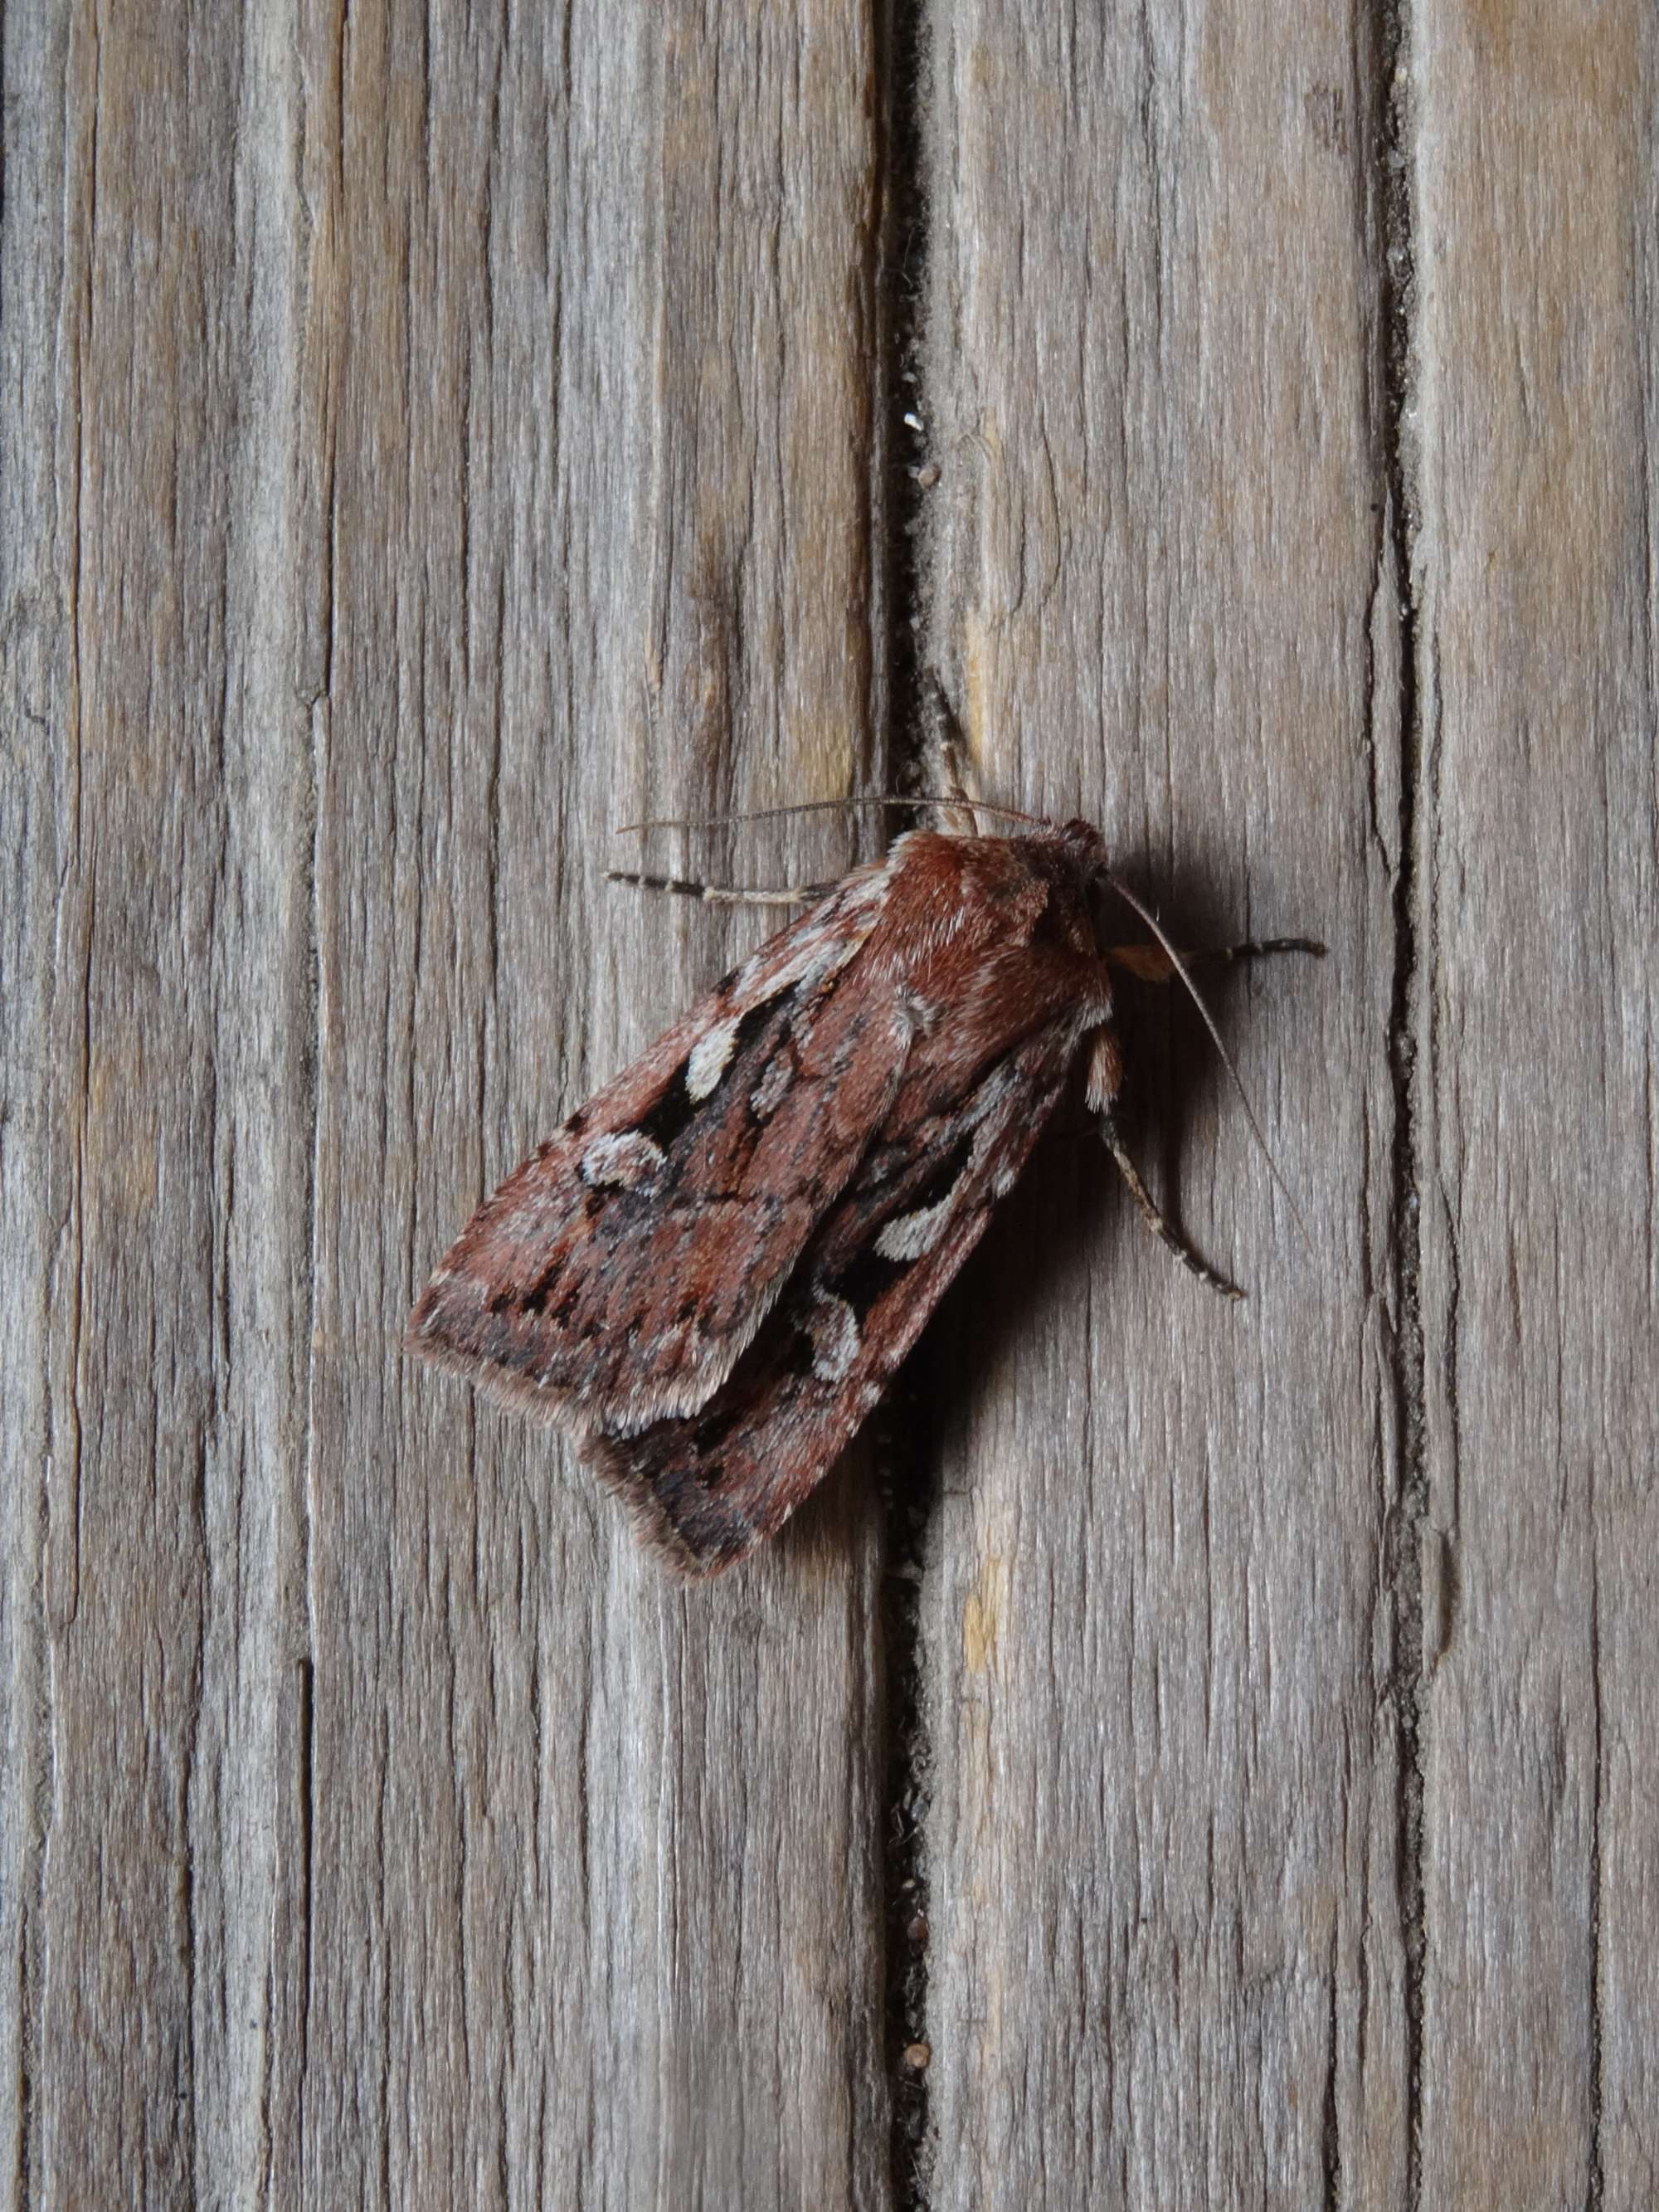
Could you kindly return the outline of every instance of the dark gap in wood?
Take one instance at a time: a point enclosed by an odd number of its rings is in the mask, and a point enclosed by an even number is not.
[[[888,788],[899,793],[938,787],[937,747],[930,742],[935,712],[935,686],[921,657],[926,611],[923,556],[927,491],[931,483],[930,439],[926,422],[921,338],[929,247],[929,213],[924,184],[925,10],[919,0],[888,0],[879,21],[879,65],[884,81],[882,268],[878,323],[884,420],[884,587]],[[898,817],[893,829],[910,826]]]
[[[925,1344],[879,1415],[875,1455],[885,1530],[880,1600],[885,1753],[881,1817],[885,1937],[885,2057],[890,2098],[890,2183],[892,2212],[926,2212],[931,2199],[932,2129],[927,2084],[928,1900],[925,1839],[931,1771],[921,1600],[925,1541],[936,1498],[939,1468],[928,1415],[933,1376]],[[881,210],[875,375],[880,390],[881,475],[878,494],[886,711],[885,788],[896,792],[928,788],[927,727],[932,692],[921,658],[923,603],[921,550],[927,468],[920,345],[928,242],[925,169],[926,12],[921,0],[880,0],[876,17]]]
[[[43,2057],[45,1993],[41,1954],[46,1912],[45,1808],[39,1786],[30,1790],[25,1854],[19,1854],[20,1870],[27,1869],[20,1885],[15,1951],[15,2118],[12,2167],[15,2185],[13,2201],[20,2206],[44,2201],[43,2122],[50,2118]],[[34,1778],[51,1774],[52,1714],[38,1671],[33,1686]],[[50,1630],[43,1601],[31,1622],[37,1650],[47,1650]],[[47,1527],[45,1498],[39,1491],[33,1502],[37,1528]],[[41,2094],[37,2094],[37,2072],[43,2076]]]
[[[875,1457],[885,1535],[881,1601],[885,1759],[882,1814],[886,1962],[885,2054],[890,2094],[890,2202],[895,2212],[926,2212],[931,2201],[932,2139],[928,2084],[929,1887],[925,1851],[926,1825],[931,1802],[932,1748],[923,1679],[925,1652],[921,1604],[927,1534],[937,1499],[937,1462],[928,1446],[935,1425],[927,1414],[937,1373],[924,1345],[913,1358],[879,1418]]]
[[[1407,428],[1413,396],[1416,317],[1415,216],[1410,169],[1414,125],[1409,86],[1411,0],[1381,0],[1375,94],[1382,370],[1380,458],[1385,496],[1378,574],[1392,570],[1400,611],[1398,859],[1393,891],[1395,963],[1388,1021],[1388,1054],[1395,1105],[1389,1246],[1395,1331],[1392,1363],[1397,1455],[1395,1492],[1388,1517],[1384,1567],[1391,1616],[1390,1689],[1399,1746],[1396,1877],[1405,1965],[1407,2207],[1419,2212],[1422,2201],[1422,2084],[1425,2037],[1424,1979],[1426,1944],[1423,1833],[1426,1716],[1423,1673],[1424,1601],[1422,1552],[1429,1508],[1425,1424],[1426,1355],[1422,1314],[1420,1206],[1424,1184],[1423,1137],[1418,1109],[1417,1018],[1423,992],[1418,854],[1425,763],[1424,703],[1418,659],[1424,643],[1413,557],[1417,515]],[[1375,729],[1379,702],[1374,689],[1369,705],[1374,742],[1388,743],[1395,733]]]
[[[1589,1990],[1590,2058],[1589,2081],[1589,2170],[1586,2197],[1587,2212],[1602,2212],[1605,2202],[1605,2165],[1603,2148],[1603,2027],[1601,1996],[1601,1932],[1603,1709],[1598,1573],[1591,1580],[1589,1630],[1594,1730],[1593,1785],[1589,1862]]]
[[[326,588],[323,595],[322,686],[308,698],[308,746],[301,753],[299,899],[306,921],[303,1021],[295,1024],[303,1042],[298,1077],[303,1090],[307,1146],[302,1204],[307,1267],[300,1286],[295,1323],[304,1357],[300,1380],[302,1428],[296,1535],[301,1559],[303,1647],[299,1661],[298,1758],[298,1845],[301,1947],[295,2099],[295,2171],[306,2172],[311,2021],[317,1903],[315,1856],[317,1835],[316,1693],[318,1645],[316,1485],[317,1480],[317,1285],[322,1278],[321,1217],[319,1201],[322,1149],[321,1070],[324,1063],[325,837],[329,772],[320,700],[337,698],[336,599],[338,523],[336,473],[330,465],[323,532],[326,544]],[[416,1216],[412,1205],[404,1226],[407,1264],[403,1292],[412,1299],[418,1280],[415,1259]],[[483,1095],[483,1053],[480,1050],[475,1109],[478,1131],[487,1128]],[[469,1414],[470,1474],[477,1481],[477,1412]]]
[[[309,1653],[299,1663],[297,1731],[298,1772],[298,1874],[301,1936],[300,2030],[296,2061],[298,2080],[303,2085],[308,2075],[310,2007],[313,1966],[315,1812],[315,1664]],[[296,2100],[297,2148],[300,2171],[303,2172],[306,2101],[302,2088]]]

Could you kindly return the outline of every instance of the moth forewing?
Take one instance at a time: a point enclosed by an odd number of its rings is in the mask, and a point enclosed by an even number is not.
[[[414,1350],[471,1377],[508,1402],[584,1434],[605,1422],[690,1411],[719,1387],[757,1325],[810,1231],[820,1199],[795,1187],[786,1170],[799,1146],[807,1097],[781,1078],[809,1048],[832,1003],[837,970],[857,955],[881,914],[886,871],[879,865],[851,874],[818,907],[763,945],[523,1162],[467,1224],[415,1307],[407,1339]],[[881,1085],[894,1079],[878,1024],[871,1024],[848,1073]],[[777,1094],[772,1109],[750,1125],[727,1111],[733,1098]],[[817,1163],[833,1191],[831,1163]]]

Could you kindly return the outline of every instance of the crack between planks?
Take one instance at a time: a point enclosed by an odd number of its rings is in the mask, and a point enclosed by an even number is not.
[[[890,2104],[890,2203],[895,2212],[928,2212],[932,2145],[927,2023],[929,1959],[926,1834],[931,1767],[921,1600],[925,1539],[934,1499],[936,1468],[923,1410],[930,1378],[915,1365],[878,1419],[876,1461],[885,1531],[879,1601],[884,1761],[882,1780],[880,1857],[885,1940],[884,2048]],[[924,175],[925,10],[920,0],[890,0],[878,14],[875,64],[878,89],[876,360],[878,472],[872,489],[873,533],[882,571],[876,580],[886,720],[886,790],[929,788],[937,756],[927,738],[932,690],[921,662],[923,502],[931,482],[920,400],[921,320],[928,237]]]
[[[932,1751],[925,1692],[926,1649],[921,1605],[925,1540],[934,1500],[927,1440],[927,1377],[900,1390],[883,1416],[877,1442],[877,1466],[886,1536],[880,1600],[885,1760],[883,1784],[881,1852],[885,1943],[884,2055],[890,2095],[890,2203],[895,2212],[928,2212],[933,2149],[932,2118],[928,2093],[929,1895],[925,1836],[931,1802]]]
[[[1589,1866],[1589,1998],[1590,2057],[1589,2171],[1586,2191],[1586,2212],[1603,2212],[1606,2192],[1604,2138],[1604,2027],[1601,1998],[1602,1934],[1601,1926],[1604,1721],[1600,1607],[1600,1561],[1592,1550],[1589,1633],[1594,1721],[1593,1770]]]
[[[322,901],[327,752],[336,672],[337,544],[337,481],[331,434],[324,526],[327,551],[322,692],[307,701],[307,744],[302,757],[300,897],[306,921],[305,1034],[307,1043],[301,1070],[310,1125],[306,1154],[303,1224],[307,1264],[299,1300],[304,1353],[301,1377],[303,1422],[297,1534],[302,1582],[302,1640],[297,1662],[295,1788],[296,1792],[301,1977],[294,2110],[295,2169],[303,2177],[306,2165],[316,1907],[315,1855],[317,1832],[316,1701],[319,1620],[316,1536],[317,1409],[316,1291],[320,1260],[325,985],[324,960],[326,926]]]
[[[1386,1041],[1394,1109],[1389,1251],[1394,1329],[1391,1364],[1395,1422],[1395,1468],[1383,1566],[1391,1621],[1389,1688],[1399,1752],[1396,1812],[1396,1887],[1405,1968],[1406,2207],[1418,2212],[1423,2203],[1422,2108],[1426,1919],[1423,1830],[1426,1746],[1423,1546],[1428,1526],[1427,1364],[1423,1315],[1421,1209],[1425,1170],[1419,1042],[1425,962],[1433,938],[1419,921],[1425,884],[1419,851],[1425,830],[1425,702],[1432,691],[1421,675],[1426,628],[1414,556],[1419,515],[1410,428],[1416,397],[1416,225],[1411,174],[1413,120],[1409,79],[1412,14],[1410,0],[1381,0],[1375,109],[1380,124],[1375,179],[1380,228],[1381,465],[1387,495],[1378,567],[1392,569],[1399,590],[1400,653],[1398,718],[1400,769],[1393,904],[1394,964]]]

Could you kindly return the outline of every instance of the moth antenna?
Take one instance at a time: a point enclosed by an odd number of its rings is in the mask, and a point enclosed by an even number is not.
[[[1152,932],[1192,1000],[1237,1093],[1255,1141],[1310,1253],[1315,1249],[1309,1229],[1293,1195],[1272,1153],[1242,1079],[1213,1019],[1182,957],[1147,907],[1131,889],[1109,871],[1102,870],[1103,878],[1132,908]]]
[[[742,824],[815,811],[873,807],[920,809],[927,805],[960,806],[964,803],[960,795],[926,793],[912,796],[888,795],[852,797],[795,803],[750,811],[702,817],[658,817],[618,825],[611,834],[621,836],[665,829],[698,829]],[[1036,826],[1042,826],[1044,818],[1019,810],[975,799],[969,803],[973,810]]]

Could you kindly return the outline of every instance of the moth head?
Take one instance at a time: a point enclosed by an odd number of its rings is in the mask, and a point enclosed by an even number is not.
[[[1087,884],[1105,878],[1109,872],[1107,848],[1101,832],[1091,823],[1075,817],[1062,825],[1054,833],[1055,840],[1077,867],[1079,876]]]

